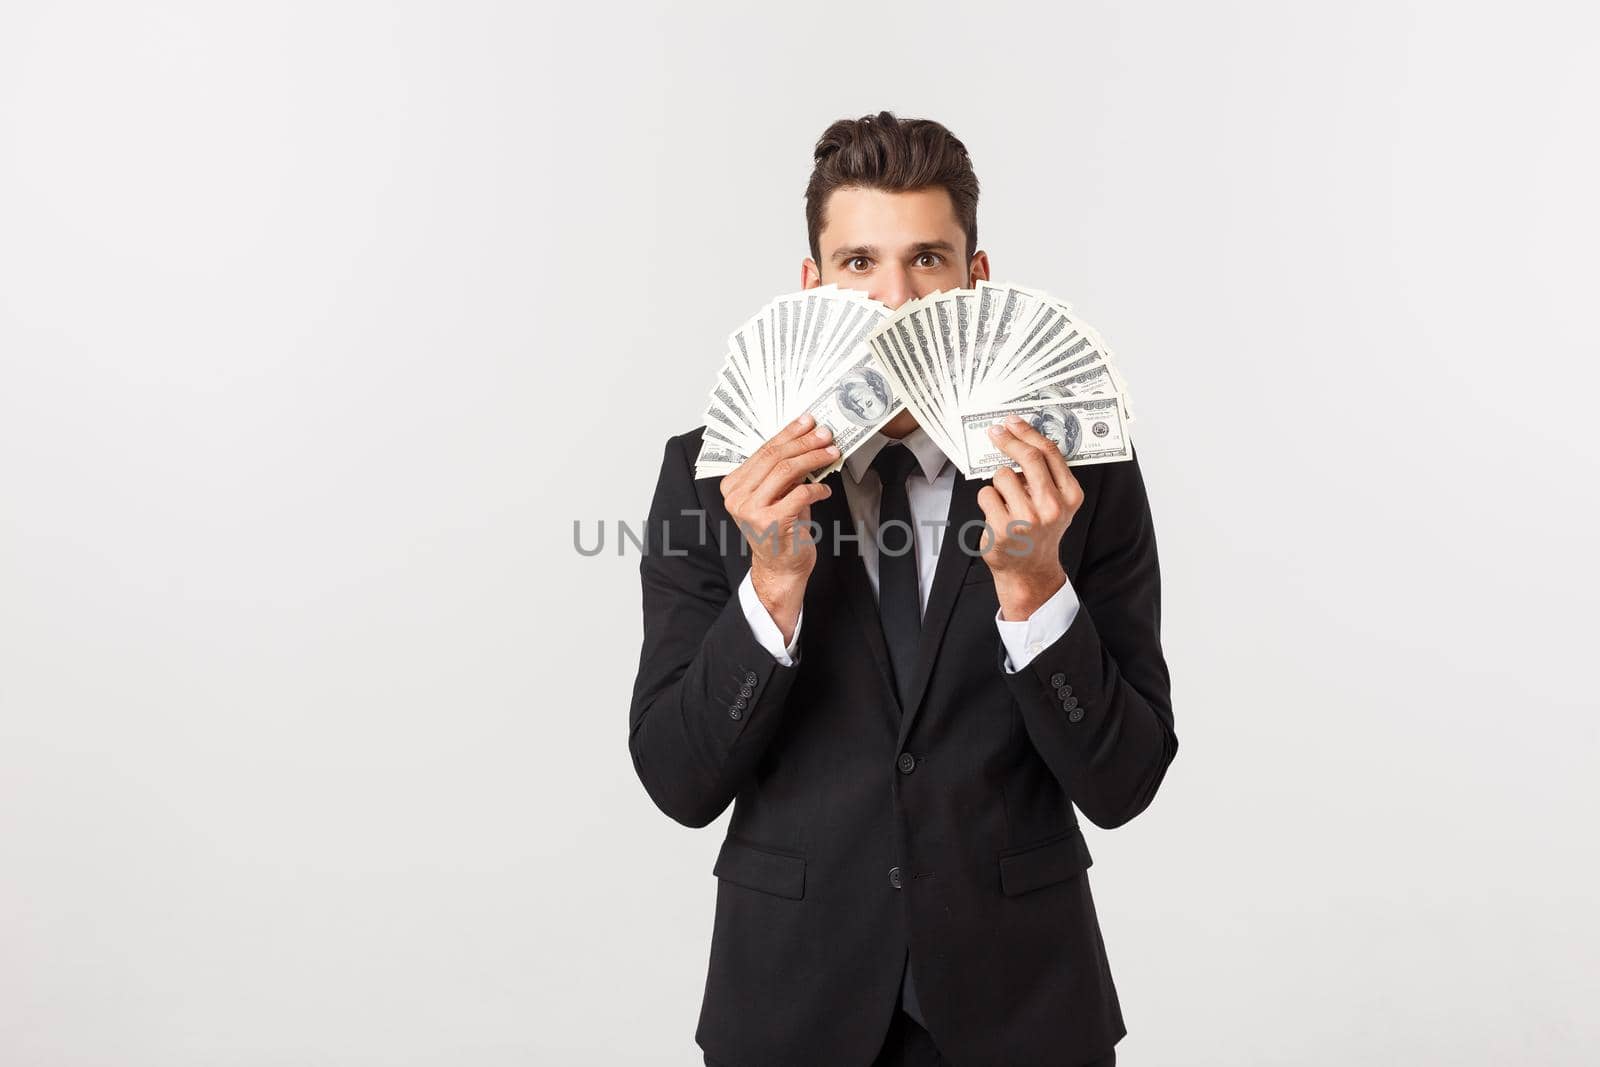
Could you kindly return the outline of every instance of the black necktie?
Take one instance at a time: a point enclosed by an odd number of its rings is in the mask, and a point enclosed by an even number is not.
[[[884,446],[870,464],[882,481],[878,531],[879,587],[879,606],[881,622],[903,714],[908,714],[911,684],[921,635],[920,583],[913,526],[906,486],[907,477],[918,465],[914,452],[898,442]],[[912,978],[908,959],[901,983],[901,1003],[905,1011],[921,1025],[926,1025]]]
[[[880,616],[902,709],[906,711],[920,642],[921,622],[919,575],[913,526],[906,486],[907,475],[918,466],[915,454],[897,441],[882,448],[871,464],[883,484],[878,523],[879,595]]]

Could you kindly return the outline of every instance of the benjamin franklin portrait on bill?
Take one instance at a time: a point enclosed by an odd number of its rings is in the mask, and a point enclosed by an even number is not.
[[[893,406],[892,390],[884,376],[869,366],[844,376],[836,387],[835,394],[838,407],[853,421],[862,426],[873,426],[884,418]]]
[[[1027,416],[1029,423],[1037,430],[1056,444],[1064,456],[1070,459],[1075,454],[1081,439],[1081,426],[1075,414],[1060,408],[1045,408]]]

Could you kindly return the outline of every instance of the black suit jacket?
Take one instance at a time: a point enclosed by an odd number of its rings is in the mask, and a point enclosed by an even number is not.
[[[829,476],[834,492],[811,510],[825,532],[806,592],[798,661],[784,668],[756,641],[735,594],[749,566],[748,552],[722,503],[718,478],[693,479],[699,429],[668,440],[641,557],[644,621],[642,650],[630,710],[630,753],[645,790],[660,809],[684,825],[703,827],[734,806],[713,874],[719,879],[708,974],[696,1039],[714,1060],[741,1067],[870,1065],[896,1009],[907,948],[927,1027],[946,1058],[959,1065],[1079,1064],[1104,1054],[1126,1033],[1086,874],[1091,861],[1073,806],[1101,828],[1117,827],[1147,808],[1177,750],[1167,670],[1159,640],[1159,573],[1152,519],[1138,461],[1074,468],[1086,497],[1061,543],[1061,560],[1082,605],[1068,631],[1015,674],[1005,674],[992,572],[958,533],[979,534],[978,481],[958,477],[925,620],[911,705],[899,706],[872,588],[852,542],[833,552],[832,524],[853,532],[840,474]]]

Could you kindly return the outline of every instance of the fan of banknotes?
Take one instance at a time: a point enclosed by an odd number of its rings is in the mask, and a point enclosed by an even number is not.
[[[988,436],[987,429],[1014,412],[1057,443],[1070,466],[1130,460],[1134,419],[1127,390],[1101,338],[1063,302],[1031,288],[979,281],[975,288],[941,291],[892,308],[857,291],[827,285],[777,297],[729,337],[729,349],[710,395],[695,478],[720,476],[734,469],[781,428],[806,411],[831,429],[842,454],[833,464],[809,475],[815,481],[842,467],[845,458],[905,408],[967,478],[986,478],[1002,465],[1017,466]]]

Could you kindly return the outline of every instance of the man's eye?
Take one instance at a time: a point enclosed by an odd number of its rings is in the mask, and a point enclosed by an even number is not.
[[[846,261],[845,265],[847,269],[852,269],[850,264],[857,262],[857,261],[866,262],[866,257],[857,256]]]
[[[919,260],[925,257],[931,258],[936,261],[934,264],[927,264],[930,266],[941,264],[943,263],[943,257],[936,253],[927,252],[919,256]]]

